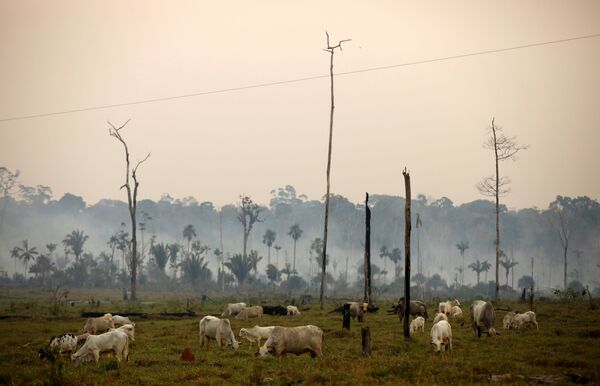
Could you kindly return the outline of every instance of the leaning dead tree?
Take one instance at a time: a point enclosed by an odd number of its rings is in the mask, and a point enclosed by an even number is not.
[[[400,312],[404,312],[403,331],[405,339],[410,339],[409,325],[410,305],[410,247],[411,225],[411,198],[410,175],[406,168],[405,168],[403,172],[406,193],[405,206],[405,241],[404,239],[405,257],[404,302],[404,309]]]
[[[127,193],[128,205],[132,227],[131,246],[132,250],[131,261],[131,300],[133,301],[137,300],[136,292],[138,259],[137,250],[136,220],[137,196],[139,185],[137,177],[137,168],[150,157],[150,153],[147,154],[145,158],[138,162],[134,168],[130,168],[130,157],[128,147],[120,132],[127,124],[131,120],[127,120],[124,124],[117,128],[110,122],[107,123],[111,126],[109,129],[109,135],[115,138],[122,143],[125,152],[126,170],[126,175],[125,182],[120,189],[125,188]],[[133,189],[132,187],[131,180],[133,180]]]
[[[495,118],[493,118],[491,123],[490,132],[490,136],[484,144],[484,148],[490,149],[494,152],[495,166],[495,175],[486,177],[476,185],[481,194],[495,198],[496,226],[496,233],[495,244],[496,250],[495,269],[495,294],[494,298],[497,302],[499,295],[499,272],[500,250],[499,204],[499,198],[508,194],[510,181],[509,177],[500,177],[499,168],[499,162],[507,160],[516,160],[516,156],[519,151],[527,149],[529,145],[518,145],[516,141],[516,137],[507,137],[503,132],[501,128],[495,125]]]
[[[339,48],[341,52],[342,48],[342,43],[350,41],[351,39],[340,40],[336,45],[332,46],[330,43],[329,35],[326,31],[327,42],[327,46],[324,50],[330,53],[330,79],[331,97],[330,114],[329,133],[328,152],[326,176],[326,180],[327,184],[326,188],[325,203],[323,240],[322,257],[322,267],[320,285],[320,309],[323,310],[324,295],[326,272],[327,240],[327,234],[330,191],[330,172],[331,164],[332,142],[333,123],[334,107],[335,109],[334,100],[333,64],[335,49]]]

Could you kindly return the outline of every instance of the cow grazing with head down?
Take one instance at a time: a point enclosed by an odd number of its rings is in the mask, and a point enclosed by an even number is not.
[[[261,340],[265,340],[269,338],[272,332],[275,327],[271,326],[263,327],[256,325],[252,328],[241,328],[239,333],[239,337],[247,340],[252,343],[257,343],[260,349]]]
[[[57,350],[61,354],[66,354],[70,355],[74,353],[77,349],[77,345],[80,341],[85,340],[91,334],[87,333],[77,336],[72,333],[66,333],[62,335],[52,337],[46,347],[42,348],[38,351],[38,355],[41,360],[45,360],[48,355],[48,350]]]
[[[101,317],[91,318],[87,320],[83,330],[84,333],[88,332],[95,335],[99,332],[107,331],[111,328],[115,328],[113,317],[110,313],[107,313]]]
[[[431,331],[431,344],[435,346],[434,349],[437,352],[445,351],[447,347],[452,352],[452,332],[450,324],[445,320],[441,320],[433,325]]]
[[[299,316],[300,314],[300,312],[297,307],[292,305],[288,305],[286,309],[287,309],[287,316]]]
[[[472,326],[474,330],[476,337],[479,338],[482,333],[487,333],[489,337],[497,334],[494,327],[495,323],[495,312],[493,307],[491,303],[480,300],[475,300],[471,305],[470,309],[471,313],[471,318]]]
[[[71,355],[71,360],[75,362],[77,365],[83,362],[94,360],[98,362],[100,354],[107,352],[114,352],[118,361],[120,361],[124,358],[128,361],[128,351],[129,341],[133,339],[133,335],[130,336],[131,330],[127,329],[114,329],[110,331],[99,335],[90,335],[82,347],[75,353]]]
[[[503,319],[503,329],[507,330],[512,328],[512,326],[516,313],[511,311],[506,314]]]
[[[444,313],[437,313],[435,317],[434,316],[433,324],[434,324],[442,320],[447,321],[448,321],[448,318],[446,314]]]
[[[361,321],[363,316],[364,316],[368,309],[368,303],[362,302],[348,302],[350,310],[350,315],[353,319],[357,317],[359,317],[359,321]]]
[[[425,321],[423,317],[420,316],[413,319],[410,324],[410,335],[411,335],[419,330],[421,330],[421,332],[424,332],[424,329]]]
[[[135,323],[133,322],[127,317],[122,316],[118,315],[113,315],[113,319],[115,327],[120,326],[127,324],[129,324],[135,326]]]
[[[240,311],[246,307],[246,303],[240,302],[238,303],[232,303],[228,304],[226,308],[221,315],[221,317],[232,316],[236,316]]]
[[[208,348],[209,339],[215,339],[219,348],[230,347],[236,350],[239,348],[239,343],[236,341],[235,336],[231,328],[230,320],[226,319],[220,319],[211,315],[203,317],[199,323],[199,330],[201,349],[206,343],[206,348]]]
[[[524,313],[518,313],[515,315],[511,325],[511,327],[517,330],[520,330],[527,327],[535,325],[536,329],[540,330],[539,329],[538,324],[536,320],[536,313],[532,311],[528,311]]]
[[[411,300],[409,307],[409,313],[413,318],[417,316],[422,316],[426,321],[428,318],[427,310],[424,302],[419,300]],[[397,313],[402,322],[404,315],[404,297],[401,297],[396,305],[393,306],[393,313]]]
[[[273,330],[270,336],[265,343],[255,355],[264,356],[270,354],[276,356],[283,356],[290,354],[300,355],[304,353],[310,353],[311,357],[321,357],[322,353],[323,331],[318,327],[311,324],[306,326],[292,327],[284,327],[276,326]]]

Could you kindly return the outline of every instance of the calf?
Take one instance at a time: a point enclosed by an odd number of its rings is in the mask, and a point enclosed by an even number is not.
[[[287,316],[299,316],[300,314],[300,312],[297,307],[292,305],[288,305],[287,308]]]
[[[424,330],[425,321],[423,317],[420,316],[413,319],[410,324],[410,332],[411,336],[412,334],[420,329],[422,333]]]
[[[536,320],[536,316],[535,312],[531,311],[526,311],[528,312],[516,314],[512,323],[512,327],[517,330],[520,330],[526,327],[534,325],[539,330],[538,324]]]
[[[514,313],[516,312],[509,312],[504,316],[503,321],[503,329],[511,329],[516,314]]]
[[[273,326],[263,327],[256,325],[252,328],[241,328],[239,334],[240,338],[244,338],[252,343],[257,343],[260,349],[261,340],[263,339],[265,340],[269,338],[272,332],[275,327]]]
[[[93,318],[89,318],[86,323],[84,327],[83,332],[88,332],[95,335],[99,332],[103,332],[115,327],[113,318],[111,314],[107,313],[101,317]]]
[[[311,357],[322,357],[322,352],[323,332],[320,328],[313,325],[293,327],[284,327],[276,326],[273,330],[270,336],[265,343],[255,355],[265,356],[269,354],[276,356],[284,356],[289,353],[299,355],[306,353],[310,353]]]
[[[434,347],[435,352],[445,351],[447,346],[451,352],[452,350],[452,332],[450,324],[446,320],[442,320],[433,325],[431,331],[431,343]]]

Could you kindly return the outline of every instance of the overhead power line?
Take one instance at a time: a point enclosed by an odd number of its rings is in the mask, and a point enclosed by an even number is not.
[[[97,110],[134,105],[173,100],[200,96],[238,91],[301,82],[329,77],[329,75],[317,75],[312,76],[279,81],[271,82],[228,88],[199,92],[166,97],[161,97],[129,102],[111,104],[44,113],[4,118],[0,119],[1,122],[21,120],[59,115]],[[555,40],[514,46],[503,48],[480,51],[469,53],[435,58],[390,65],[367,68],[337,73],[335,76],[344,76],[353,74],[385,70],[397,68],[464,58],[504,52],[542,46],[600,37],[600,33]]]

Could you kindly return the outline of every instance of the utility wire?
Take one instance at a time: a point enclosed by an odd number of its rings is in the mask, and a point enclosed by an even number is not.
[[[67,114],[81,112],[98,110],[124,106],[135,105],[193,97],[214,94],[224,93],[287,84],[295,83],[324,78],[328,78],[330,75],[318,75],[314,76],[243,86],[200,92],[167,97],[162,97],[130,102],[111,104],[45,113],[36,114],[4,118],[0,119],[0,122],[4,122]],[[529,44],[508,47],[504,48],[480,51],[457,55],[436,58],[377,67],[373,67],[350,71],[334,74],[334,76],[343,76],[360,73],[385,70],[416,65],[438,62],[497,53],[542,46],[600,37],[600,33],[568,38]]]

